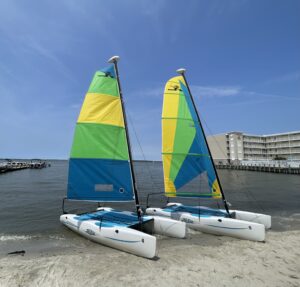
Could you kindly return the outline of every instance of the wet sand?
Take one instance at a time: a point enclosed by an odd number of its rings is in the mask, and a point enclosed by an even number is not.
[[[0,286],[97,286],[170,286],[174,287],[179,286],[278,286],[300,286],[300,230],[280,232],[271,231],[267,232],[267,243],[253,242],[226,237],[203,234],[199,232],[191,231],[188,238],[183,240],[160,237],[158,241],[158,259],[153,261],[108,248],[90,242],[91,249],[81,246],[73,246],[65,249],[49,250],[41,248],[35,252],[29,249],[24,256],[18,255],[0,255]]]

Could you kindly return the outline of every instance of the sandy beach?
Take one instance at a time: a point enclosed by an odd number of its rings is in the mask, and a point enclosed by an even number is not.
[[[268,232],[266,243],[253,242],[225,237],[209,235],[191,231],[188,238],[184,240],[173,239],[162,237],[158,240],[159,256],[158,260],[149,260],[91,243],[92,248],[73,247],[66,250],[55,251],[26,252],[25,256],[15,255],[3,255],[0,259],[0,286],[82,286],[203,286],[295,286],[300,286],[300,231],[277,232],[273,231]]]

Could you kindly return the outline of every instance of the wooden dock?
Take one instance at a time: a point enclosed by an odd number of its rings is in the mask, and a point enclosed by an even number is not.
[[[223,169],[240,170],[252,171],[263,172],[279,173],[288,174],[300,174],[300,167],[298,168],[288,166],[264,165],[240,165],[218,164],[215,166],[219,169]]]
[[[10,161],[9,159],[9,161],[1,163],[0,166],[0,173],[4,173],[14,171],[31,168],[29,169],[39,169],[44,168],[51,165],[46,162],[47,161]]]

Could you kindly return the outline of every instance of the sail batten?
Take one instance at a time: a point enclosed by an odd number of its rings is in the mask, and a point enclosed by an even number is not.
[[[166,154],[175,155],[182,155],[187,156],[185,155],[194,156],[199,156],[210,157],[209,154],[205,154],[189,153],[184,153],[168,152],[162,152],[163,155],[168,155]]]
[[[175,196],[188,197],[221,198],[220,190],[209,151],[205,141],[204,135],[201,129],[200,123],[185,81],[182,76],[177,76],[168,81],[165,88],[162,118],[162,155],[164,172],[165,194],[169,197]]]
[[[128,145],[125,128],[124,117],[114,65],[109,66],[109,67],[96,72],[90,85],[82,106],[76,125],[69,163],[68,190],[67,197],[74,200],[107,201],[130,201],[134,200],[132,179],[129,158]]]
[[[194,120],[190,118],[173,117],[162,117],[163,120],[182,120],[191,121],[191,122],[199,124],[199,122]]]

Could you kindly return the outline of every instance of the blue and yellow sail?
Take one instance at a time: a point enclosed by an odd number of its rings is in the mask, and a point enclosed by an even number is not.
[[[118,84],[115,71],[114,64],[109,67],[96,72],[94,76],[84,100],[76,125],[69,163],[68,191],[67,196],[70,199],[96,201],[129,201],[134,200],[132,179],[129,159],[128,146],[124,123],[124,118]]]
[[[169,80],[165,86],[163,107],[162,120],[162,154],[164,174],[165,195],[169,197],[192,197],[221,198],[221,193],[216,174],[214,170],[212,159],[209,154],[208,148],[194,108],[193,103],[183,76],[177,76]],[[194,183],[200,182],[205,176],[209,187],[202,190],[201,186]]]

